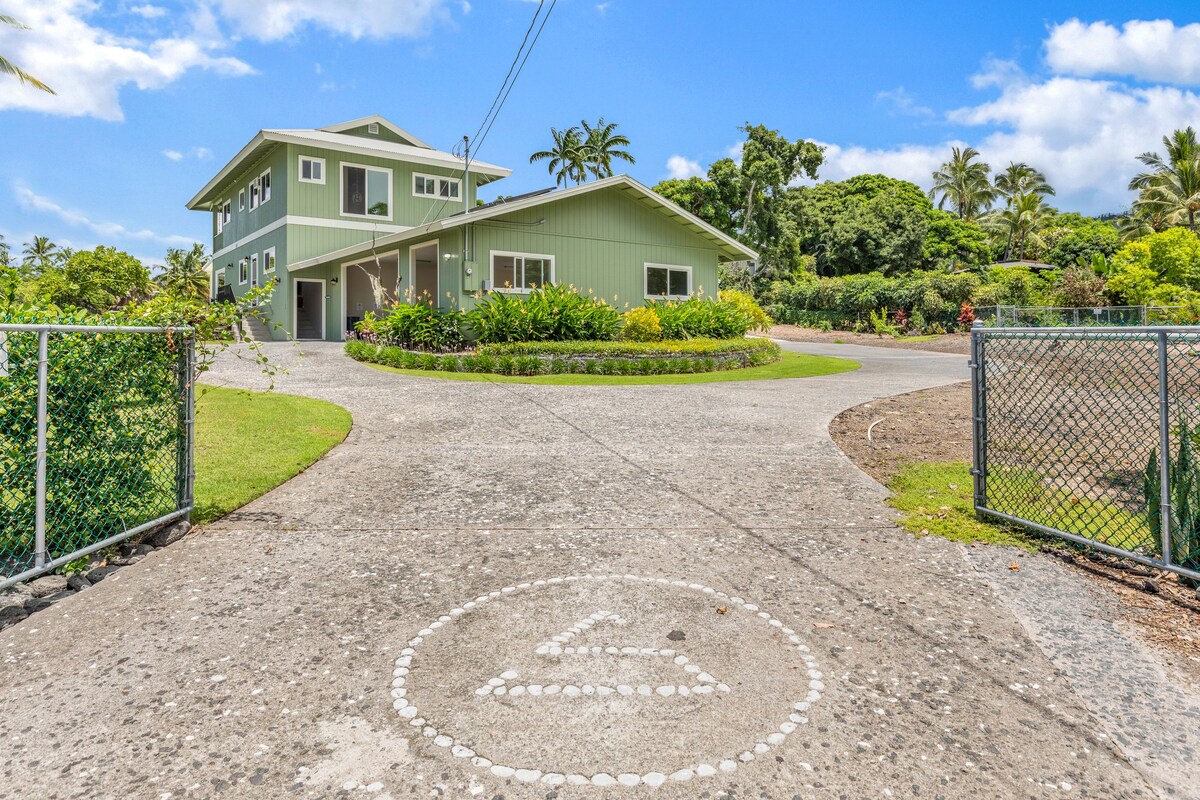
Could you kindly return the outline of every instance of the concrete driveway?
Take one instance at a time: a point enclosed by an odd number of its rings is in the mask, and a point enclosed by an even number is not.
[[[1152,771],[1135,766],[958,546],[936,538],[914,539],[891,526],[882,488],[850,464],[825,433],[836,412],[869,399],[966,378],[965,358],[908,351],[833,347],[864,364],[857,372],[812,379],[658,387],[563,387],[453,382],[386,374],[343,358],[337,345],[271,346],[291,368],[276,390],[328,399],[351,409],[356,423],[346,443],[296,479],[211,526],[0,634],[0,795],[7,797],[668,797],[1149,797],[1158,792]],[[261,389],[252,364],[228,358],[206,380]]]

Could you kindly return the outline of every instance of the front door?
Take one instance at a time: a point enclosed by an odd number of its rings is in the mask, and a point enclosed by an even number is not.
[[[436,307],[439,303],[439,280],[438,271],[439,251],[437,241],[414,246],[410,250],[412,281],[413,303],[423,302]]]
[[[295,324],[294,337],[299,340],[324,340],[324,283],[319,280],[297,279],[295,283],[295,301],[294,316]]]

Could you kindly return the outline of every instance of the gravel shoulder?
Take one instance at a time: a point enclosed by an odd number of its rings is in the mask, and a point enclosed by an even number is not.
[[[890,348],[944,353],[960,355],[968,355],[970,351],[970,335],[966,333],[954,333],[930,337],[881,337],[873,334],[842,331],[824,331],[791,325],[777,325],[772,327],[768,335],[775,339],[797,342],[807,342],[823,344],[851,344],[879,348]]]

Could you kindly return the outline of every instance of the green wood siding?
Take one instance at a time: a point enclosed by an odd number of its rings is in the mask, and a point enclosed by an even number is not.
[[[382,225],[414,227],[462,211],[463,200],[431,199],[413,196],[413,173],[461,179],[461,175],[450,168],[412,164],[390,159],[340,152],[329,149],[288,144],[289,162],[288,194],[290,199],[288,214],[356,222],[377,222]],[[343,163],[392,169],[391,219],[341,215],[341,187]],[[301,155],[325,159],[327,181],[323,184],[300,182],[298,175],[299,159]],[[469,202],[474,204],[476,180],[472,179],[468,188]],[[313,256],[335,248],[316,249]],[[371,239],[368,231],[360,241]]]
[[[227,199],[232,202],[231,220],[220,235],[216,233],[216,217],[212,215],[213,233],[213,245],[212,252],[216,253],[242,239],[275,222],[288,213],[288,175],[285,146],[279,145],[241,170],[229,180],[219,198],[222,203]],[[271,171],[271,199],[251,211],[249,207],[249,183],[268,169]],[[246,209],[240,212],[238,205],[238,191],[246,191]]]
[[[589,290],[622,308],[644,305],[644,264],[648,262],[692,267],[692,293],[716,294],[718,253],[714,244],[665,213],[624,195],[618,189],[609,189],[529,209],[473,224],[474,248],[469,266],[474,274],[465,281],[468,294],[460,298],[466,307],[471,305],[470,293],[480,285],[477,281],[490,278],[490,251],[520,252],[555,256],[555,283],[574,285],[581,293]]]

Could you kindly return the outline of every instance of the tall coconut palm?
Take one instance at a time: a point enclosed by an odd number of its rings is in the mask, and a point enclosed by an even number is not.
[[[629,147],[630,143],[629,139],[623,135],[615,133],[618,123],[607,123],[602,116],[594,127],[585,120],[581,122],[585,138],[582,146],[584,153],[586,167],[596,178],[605,178],[613,175],[612,163],[615,158],[634,164],[636,159],[627,151],[619,148]]]
[[[989,179],[990,167],[987,163],[975,160],[981,155],[973,147],[961,148],[953,147],[951,159],[932,174],[934,184],[929,193],[930,200],[938,200],[938,207],[943,209],[947,201],[957,213],[960,219],[971,220],[988,208],[995,196],[995,190]]]
[[[987,214],[983,220],[985,227],[995,234],[1005,235],[1007,241],[1004,257],[1005,261],[1014,255],[1017,259],[1023,259],[1029,246],[1040,242],[1038,234],[1051,220],[1055,213],[1054,209],[1044,204],[1044,195],[1033,193],[1019,195],[1003,208]]]
[[[31,276],[37,276],[43,274],[51,269],[63,259],[63,251],[46,236],[35,236],[31,242],[26,243],[22,253],[23,255],[22,266],[25,272]]]
[[[1196,231],[1197,215],[1200,211],[1200,142],[1194,129],[1190,126],[1182,130],[1177,130],[1162,139],[1166,154],[1165,158],[1156,153],[1146,152],[1136,158],[1151,170],[1139,174],[1130,181],[1129,189],[1142,193],[1134,203],[1134,211],[1152,215],[1157,214],[1165,216],[1172,225],[1184,224]]]
[[[20,83],[51,94],[55,94],[54,90],[4,57],[0,55],[0,73],[15,76]],[[0,24],[7,25],[22,30],[29,30],[27,26],[10,16],[0,14]]]
[[[1011,205],[1015,198],[1024,194],[1055,195],[1055,191],[1046,180],[1044,174],[1023,162],[1011,162],[1004,170],[996,174],[994,183],[995,193],[1006,199],[1006,205]]]
[[[203,244],[195,243],[189,252],[177,247],[168,249],[165,260],[166,264],[163,272],[154,278],[155,282],[166,293],[182,298],[203,300],[208,298],[210,289],[210,279],[206,268],[211,259],[207,255]]]
[[[561,130],[551,127],[554,144],[552,148],[536,152],[530,156],[530,164],[548,159],[548,172],[556,178],[556,185],[564,185],[573,180],[577,185],[586,179],[587,169],[587,160],[583,135],[579,128],[575,126]]]

